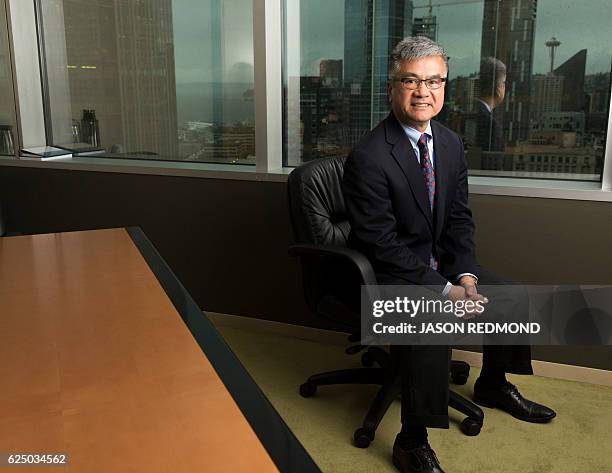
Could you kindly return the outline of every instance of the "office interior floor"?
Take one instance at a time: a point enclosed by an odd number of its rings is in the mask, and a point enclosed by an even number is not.
[[[379,427],[374,441],[366,450],[352,446],[352,433],[359,425],[376,391],[376,386],[330,386],[319,388],[315,397],[304,399],[298,393],[298,387],[310,374],[359,365],[359,355],[345,355],[346,339],[342,334],[219,314],[209,314],[209,317],[323,472],[327,473],[396,472],[391,462],[391,451],[394,438],[400,427],[400,401],[394,402]],[[485,408],[485,424],[479,436],[469,438],[460,432],[458,422],[464,417],[450,409],[451,425],[449,430],[429,429],[430,442],[447,473],[487,472],[492,473],[612,473],[612,387],[533,376],[509,376],[509,380],[518,385],[524,395],[554,408],[558,415],[551,423],[542,425],[522,422],[498,410]],[[473,367],[466,386],[454,386],[457,392],[469,396],[479,370]]]

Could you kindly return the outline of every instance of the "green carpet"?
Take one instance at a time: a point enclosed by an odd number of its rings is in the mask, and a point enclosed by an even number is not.
[[[311,374],[324,371],[359,366],[359,356],[345,356],[342,345],[321,343],[265,332],[218,326],[220,332],[323,472],[327,473],[396,472],[391,462],[391,450],[394,438],[400,427],[400,401],[396,401],[387,412],[370,447],[364,450],[352,446],[352,433],[359,426],[376,391],[376,386],[329,386],[319,388],[315,397],[304,399],[298,393],[298,387]],[[545,425],[521,422],[498,410],[484,408],[485,423],[480,435],[471,438],[460,433],[458,423],[464,416],[450,409],[451,426],[449,430],[429,429],[430,442],[437,454],[446,473],[587,473],[612,473],[612,388],[602,386],[531,376],[511,376],[507,379],[518,385],[525,396],[556,409],[557,418]],[[478,370],[473,367],[468,384],[453,389],[469,397]]]

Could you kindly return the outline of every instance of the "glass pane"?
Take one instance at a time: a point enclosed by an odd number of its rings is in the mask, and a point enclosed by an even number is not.
[[[472,174],[586,180],[599,180],[602,172],[609,103],[610,84],[611,50],[605,39],[607,22],[601,15],[603,3],[593,0],[577,3],[566,0],[507,0],[500,2],[484,1],[479,73],[456,75],[452,89],[458,94],[449,101],[454,119],[447,124],[463,135],[468,146],[468,157]],[[445,23],[440,22],[440,32],[457,21],[455,15]],[[440,15],[450,8],[440,7]],[[439,39],[446,46],[446,39]]]
[[[10,54],[7,28],[6,5],[6,0],[0,0],[0,155],[5,155],[14,156],[18,148],[16,140],[17,138],[16,115],[14,99],[13,80]]]
[[[46,0],[41,2],[53,144],[68,147],[101,148],[106,156],[152,159],[254,164],[254,145],[252,2],[248,0]]]
[[[610,76],[612,53],[606,34],[608,27],[604,4],[597,0],[589,0],[579,4],[568,0],[482,0],[440,3],[426,0],[358,0],[347,2],[336,0],[285,0],[285,163],[293,165],[322,156],[346,155],[362,135],[381,121],[389,111],[386,89],[388,55],[402,36],[421,34],[438,41],[446,50],[449,60],[448,82],[445,89],[445,106],[436,118],[461,135],[465,142],[471,174],[587,180],[599,180],[602,172],[610,93]]]

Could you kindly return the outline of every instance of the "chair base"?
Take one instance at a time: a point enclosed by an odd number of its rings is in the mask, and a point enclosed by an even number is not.
[[[300,394],[304,397],[312,397],[319,386],[338,384],[376,384],[381,386],[364,419],[362,426],[354,432],[354,445],[360,448],[367,448],[374,439],[376,430],[392,402],[401,395],[401,379],[396,369],[391,369],[388,355],[386,358],[379,353],[384,351],[376,347],[371,347],[362,357],[362,361],[368,365],[373,361],[386,366],[382,368],[360,368],[339,370],[312,375],[305,383],[300,386]],[[484,420],[484,413],[478,406],[469,400],[450,390],[449,395],[449,406],[468,416],[460,424],[461,431],[466,435],[474,436],[479,434]],[[461,385],[467,381],[470,367],[467,363],[460,361],[452,361],[450,377],[453,383]]]

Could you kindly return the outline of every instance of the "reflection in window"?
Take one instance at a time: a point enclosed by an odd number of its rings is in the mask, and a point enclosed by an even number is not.
[[[567,0],[469,0],[444,3],[425,0],[348,1],[332,0],[285,0],[285,88],[285,163],[292,165],[323,156],[346,155],[363,134],[380,122],[389,111],[386,95],[386,71],[389,52],[403,36],[419,34],[431,37],[444,47],[449,57],[449,75],[445,93],[445,106],[437,118],[463,137],[472,174],[501,175],[525,175],[525,162],[538,163],[527,167],[539,177],[598,180],[602,172],[610,93],[611,50],[606,39],[608,24],[600,3],[589,1],[578,3]]]
[[[106,156],[134,158],[254,164],[254,148],[252,2],[248,0],[46,0],[38,2],[43,20],[47,83],[51,115],[53,144],[74,148],[81,147],[101,148]]]

